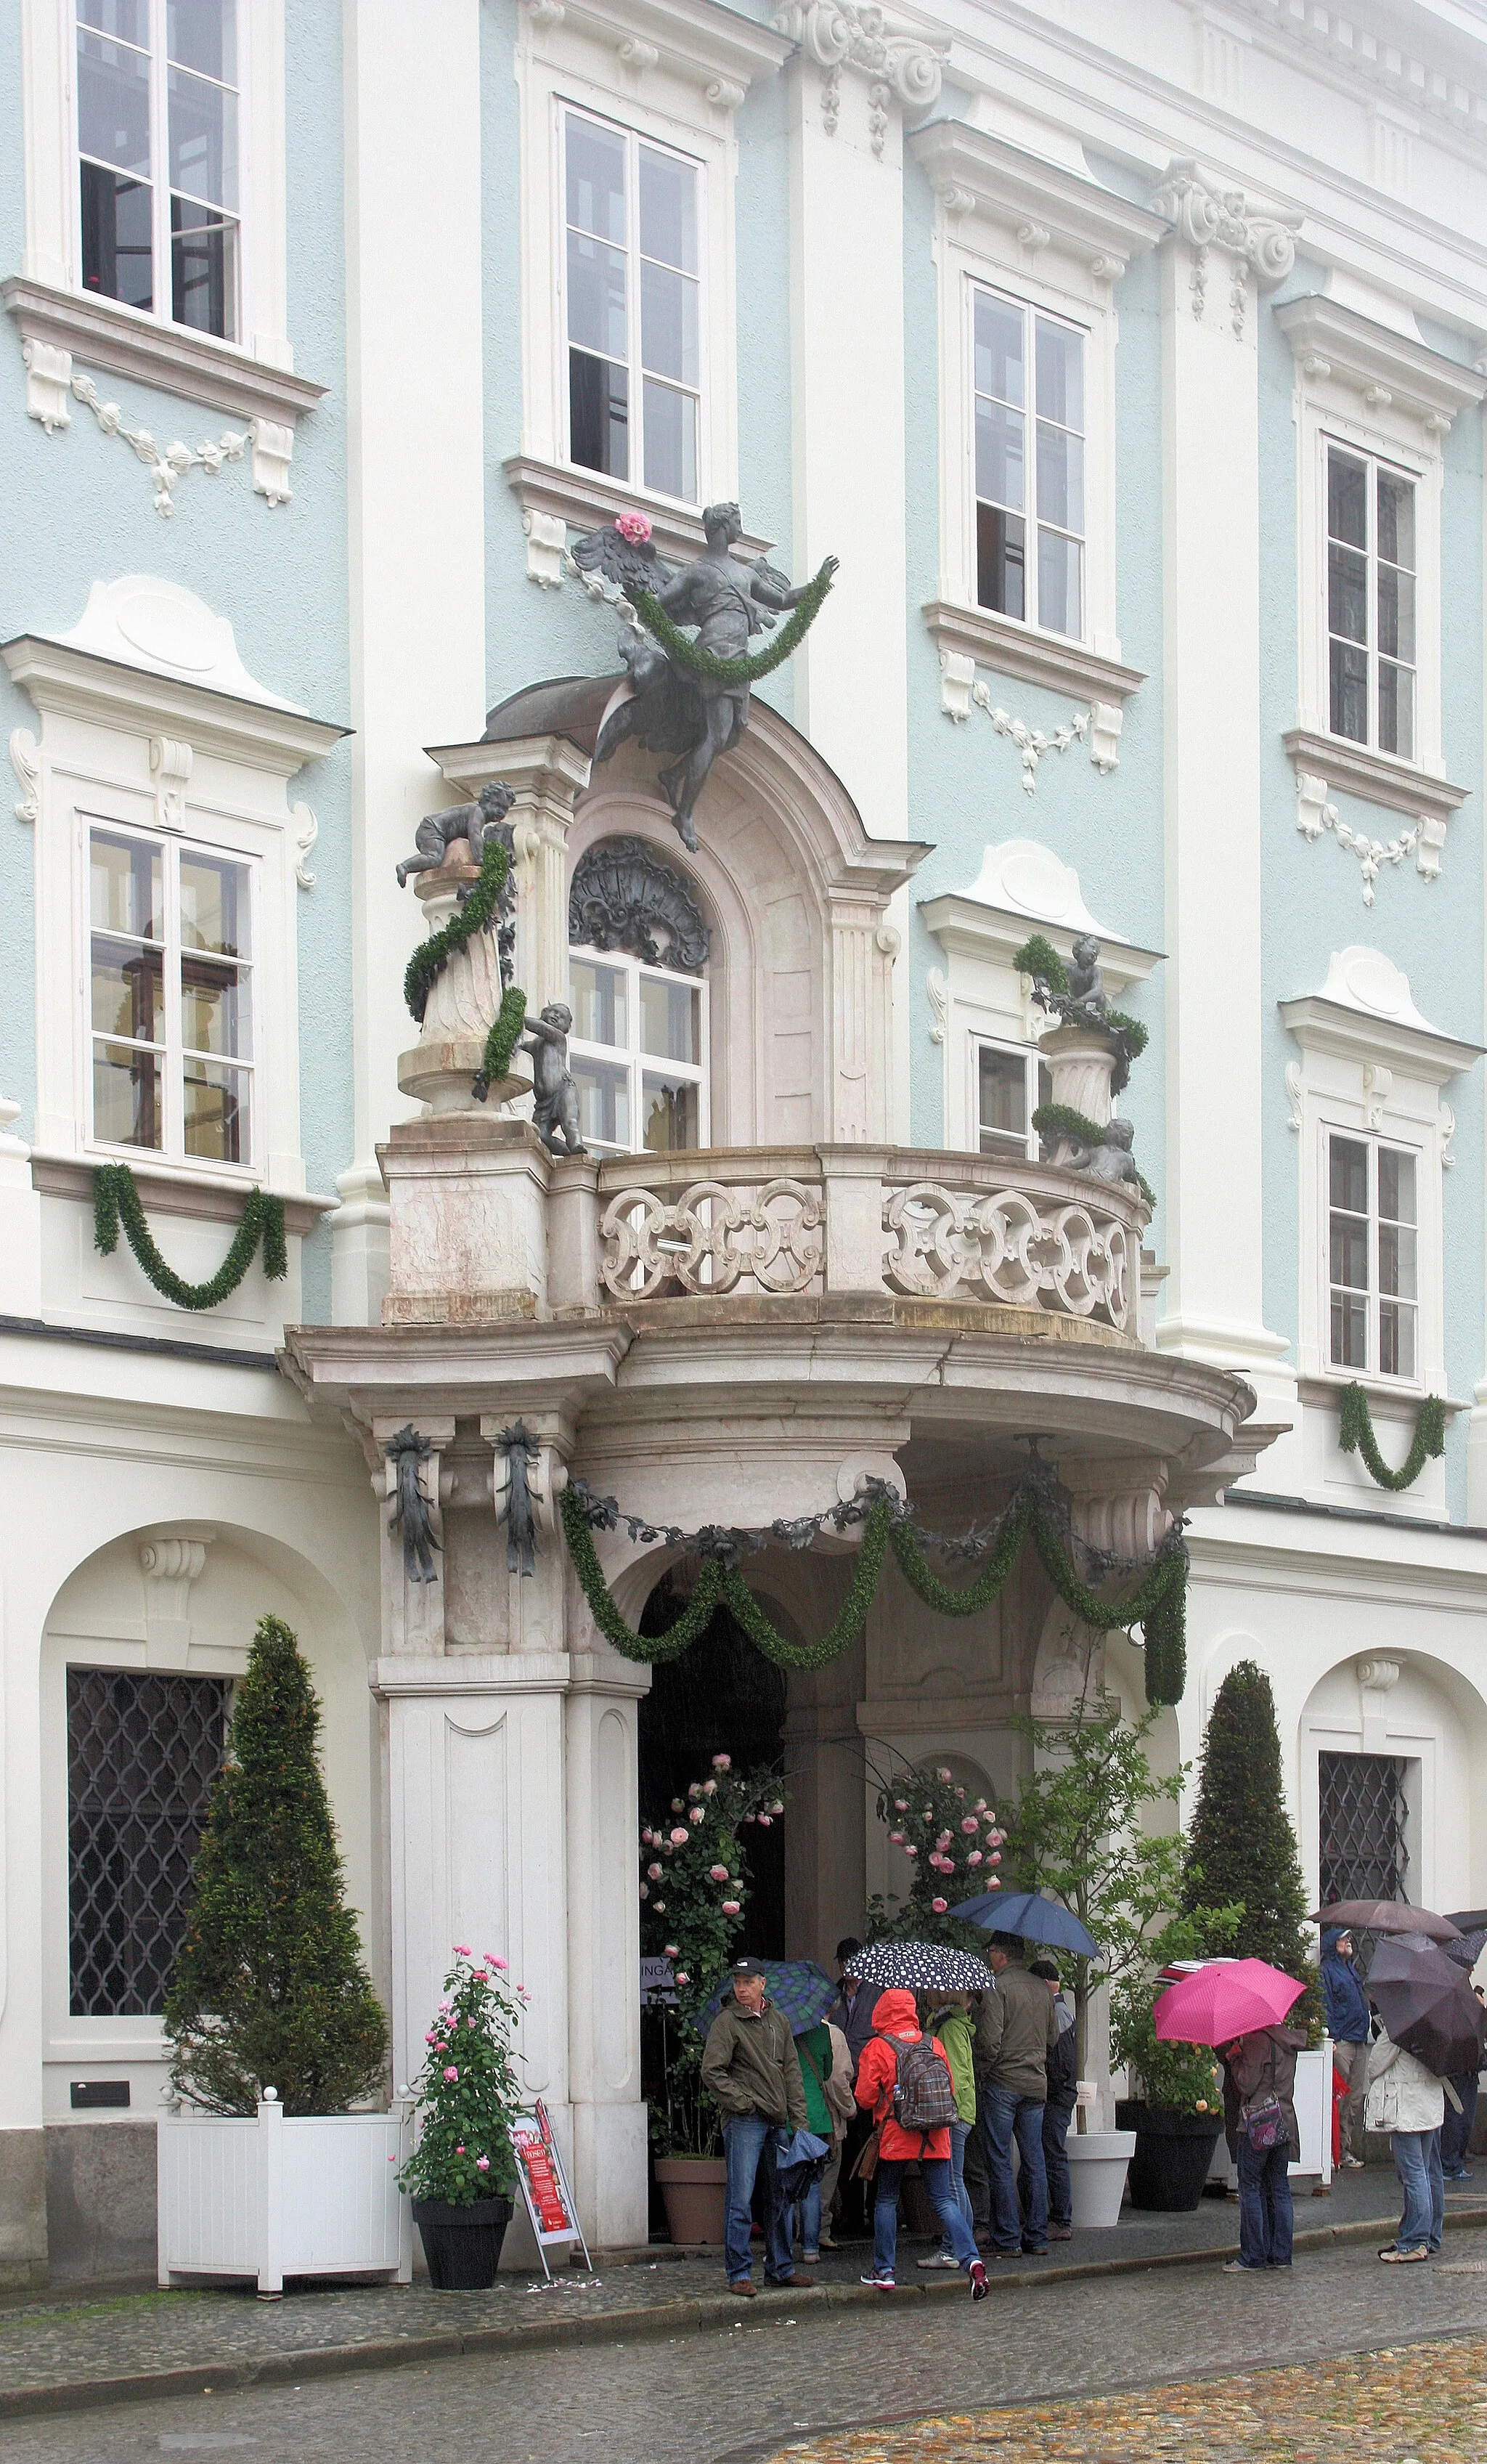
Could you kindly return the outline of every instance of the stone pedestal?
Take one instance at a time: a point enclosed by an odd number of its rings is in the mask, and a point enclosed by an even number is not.
[[[418,1045],[399,1057],[398,1083],[402,1092],[424,1102],[433,1113],[468,1112],[475,1115],[531,1090],[531,1068],[526,1057],[507,1076],[490,1087],[485,1106],[474,1096],[473,1082],[482,1066],[488,1033],[499,1011],[502,998],[496,931],[486,927],[451,954],[428,994]],[[441,930],[457,913],[462,890],[468,893],[480,874],[466,841],[455,841],[445,866],[414,879],[415,891],[423,906],[426,936]]]
[[[531,1125],[473,1106],[397,1125],[379,1155],[388,1193],[392,1287],[382,1303],[383,1325],[476,1323],[546,1313],[549,1305],[545,1202],[553,1163]]]
[[[1109,1037],[1099,1029],[1078,1023],[1061,1025],[1043,1037],[1039,1046],[1039,1058],[1048,1062],[1052,1082],[1052,1103],[1077,1111],[1102,1129],[1112,1117],[1111,1084],[1118,1057]],[[1058,1165],[1071,1160],[1078,1151],[1078,1142],[1061,1134],[1054,1142],[1047,1158]]]

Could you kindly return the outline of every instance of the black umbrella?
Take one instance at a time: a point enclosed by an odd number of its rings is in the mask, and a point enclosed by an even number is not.
[[[1468,1971],[1474,1969],[1487,1944],[1487,1921],[1469,1929],[1464,1929],[1458,1939],[1443,1946],[1444,1955],[1455,1965]]]
[[[880,1991],[902,1990],[912,1992],[984,1991],[993,1986],[993,1975],[985,1964],[976,1957],[947,1946],[914,1942],[881,1941],[853,1956],[852,1970],[863,1983],[876,1986]]]
[[[1391,2037],[1439,2078],[1451,2077],[1478,2067],[1482,2047],[1482,2013],[1462,1969],[1424,1938],[1392,1938],[1380,1941],[1368,1974],[1367,1991]]]
[[[1361,1930],[1378,1935],[1419,1933],[1440,1943],[1454,1938],[1457,1928],[1453,1921],[1430,1911],[1402,1903],[1378,1900],[1341,1901],[1313,1912],[1308,1922],[1347,1931]]]

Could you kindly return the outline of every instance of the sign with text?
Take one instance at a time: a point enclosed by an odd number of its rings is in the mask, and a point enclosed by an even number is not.
[[[570,2188],[544,2103],[538,2099],[531,2116],[522,2115],[511,2125],[511,2140],[523,2197],[546,2274],[546,2246],[558,2241],[579,2241],[587,2262],[589,2256]]]

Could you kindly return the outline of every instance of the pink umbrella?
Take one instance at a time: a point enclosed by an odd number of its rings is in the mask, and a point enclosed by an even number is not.
[[[1153,2015],[1157,2039],[1222,2047],[1240,2035],[1280,2022],[1305,1989],[1301,1983],[1257,1959],[1248,1958],[1208,1964],[1166,1990],[1155,2002]]]

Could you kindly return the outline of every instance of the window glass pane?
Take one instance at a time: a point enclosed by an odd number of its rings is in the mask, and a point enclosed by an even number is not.
[[[618,134],[573,116],[566,121],[566,196],[568,224],[579,230],[623,246],[626,239],[624,140]]]
[[[663,1153],[698,1147],[699,1090],[695,1082],[675,1080],[646,1070],[643,1082],[643,1146],[646,1152]]]
[[[91,951],[92,1025],[96,1033],[161,1045],[164,1036],[164,952],[94,935]]]
[[[231,85],[237,81],[236,0],[166,0],[166,48],[169,60]]]
[[[1329,644],[1329,732],[1361,743],[1368,741],[1367,651],[1361,648],[1334,640]]]
[[[159,1150],[163,1144],[163,1111],[159,1057],[153,1053],[130,1049],[122,1045],[95,1043],[93,1060],[94,1102],[94,1136],[100,1142]]]
[[[1335,636],[1362,644],[1367,639],[1367,561],[1364,555],[1334,544],[1328,552],[1328,610],[1329,631]]]
[[[1394,474],[1380,471],[1377,477],[1377,552],[1381,559],[1412,571],[1414,567],[1414,488],[1412,483]]]
[[[1363,1299],[1334,1292],[1331,1304],[1331,1339],[1330,1357],[1333,1365],[1360,1369],[1367,1369],[1367,1303]]]
[[[1415,583],[1411,574],[1385,563],[1379,565],[1377,585],[1378,603],[1377,649],[1385,656],[1411,666],[1415,658]]]
[[[251,1009],[249,980],[245,972],[198,959],[182,957],[182,1044],[188,1050],[246,1060],[251,1059]]]
[[[144,49],[149,47],[149,0],[77,0],[77,17],[79,28],[86,27]]]
[[[1407,759],[1413,758],[1413,676],[1410,671],[1381,662],[1379,673],[1379,748]]]
[[[640,244],[643,254],[690,275],[698,273],[697,202],[697,175],[692,166],[642,145],[640,149]]]
[[[187,1155],[222,1161],[246,1162],[251,1157],[249,1126],[249,1080],[246,1073],[206,1061],[188,1058],[184,1065],[185,1150]]]
[[[1416,1309],[1405,1302],[1385,1301],[1380,1304],[1380,1370],[1382,1374],[1411,1379],[1416,1374]]]
[[[1381,1222],[1379,1229],[1379,1292],[1385,1298],[1412,1301],[1417,1298],[1416,1233],[1412,1226]]]
[[[159,942],[163,940],[161,855],[158,847],[95,830],[90,834],[90,912],[93,927]]]
[[[1415,1156],[1406,1152],[1380,1147],[1377,1157],[1379,1213],[1382,1220],[1412,1225],[1416,1222],[1415,1202]]]
[[[985,504],[977,504],[977,598],[980,605],[1018,619],[1024,618],[1024,524],[1021,518]]]
[[[570,1052],[570,1066],[578,1092],[581,1132],[585,1145],[630,1149],[629,1072],[626,1066],[602,1062]]]
[[[1329,1219],[1329,1273],[1332,1284],[1360,1291],[1367,1290],[1368,1283],[1367,1257],[1367,1221],[1335,1213]]]
[[[1367,466],[1334,451],[1328,453],[1328,535],[1331,539],[1341,541],[1362,550],[1367,546]]]
[[[231,210],[238,206],[237,108],[235,96],[226,89],[173,66],[168,73],[170,187]]]
[[[977,1054],[979,1147],[982,1153],[1014,1150],[1025,1153],[1027,1122],[1026,1111],[1026,1067],[1022,1057],[982,1046]]]
[[[175,196],[171,197],[172,242],[172,321],[229,340],[237,339],[237,313],[239,228],[236,222],[192,201]]]
[[[645,378],[643,385],[645,429],[645,482],[647,487],[695,504],[697,498],[696,436],[697,407],[695,397]]]
[[[628,376],[625,367],[577,349],[569,354],[570,391],[570,452],[573,463],[623,479],[628,477]]]
[[[574,1017],[573,1035],[578,1041],[628,1048],[625,972],[574,957],[570,959],[569,1004]]]
[[[1360,1215],[1367,1214],[1368,1201],[1367,1149],[1362,1142],[1335,1136],[1329,1140],[1329,1203]]]
[[[150,65],[147,53],[123,47],[79,27],[77,56],[78,143],[80,152],[118,169],[133,172],[146,180],[150,177]]]
[[[1020,512],[1024,502],[1024,421],[1021,415],[993,404],[977,402],[975,424],[975,480],[977,496]]]
[[[152,188],[84,161],[79,165],[79,209],[83,288],[146,311],[153,306],[152,240]]]
[[[1056,532],[1039,530],[1038,622],[1045,628],[1076,638],[1082,631],[1082,550],[1080,542]]]
[[[695,1064],[699,1058],[699,997],[693,986],[645,974],[640,979],[641,1047],[645,1053],[673,1061]]]
[[[569,341],[622,360],[627,353],[626,259],[623,252],[570,231],[567,259],[567,310]]]
[[[974,298],[974,387],[977,392],[1021,407],[1026,402],[1024,319],[1023,312],[978,291]]]
[[[645,370],[694,386],[700,382],[699,285],[689,277],[645,261],[641,267],[642,356]]]
[[[1039,318],[1036,324],[1037,410],[1040,418],[1055,421],[1069,429],[1083,429],[1082,379],[1082,337]]]
[[[1081,439],[1061,429],[1039,422],[1037,431],[1037,511],[1039,519],[1066,530],[1082,533],[1084,525],[1083,488],[1083,445]]]

